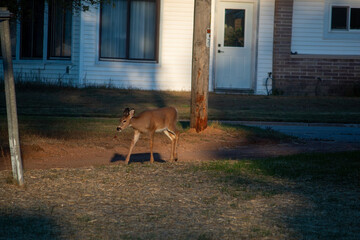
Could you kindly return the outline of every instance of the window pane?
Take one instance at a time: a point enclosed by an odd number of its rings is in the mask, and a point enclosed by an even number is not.
[[[127,36],[127,0],[113,0],[114,5],[110,4],[103,4],[101,11],[101,36],[100,53],[100,57],[105,58],[126,58],[127,54],[126,52]]]
[[[231,47],[244,47],[245,17],[245,10],[237,9],[225,9],[225,16],[224,37],[224,46]]]
[[[24,0],[20,2],[22,7],[21,32],[21,45],[20,50],[22,58],[42,58],[43,54],[43,36],[44,0]]]
[[[49,5],[49,37],[48,41],[49,45],[49,57],[60,57],[71,58],[71,44],[72,14],[70,9],[64,9],[62,5],[55,1],[51,1]]]
[[[351,9],[350,24],[350,29],[360,29],[360,8],[353,8]]]
[[[331,29],[347,29],[347,16],[348,8],[346,7],[332,7],[332,14],[331,25]]]
[[[156,1],[142,0],[131,1],[130,26],[130,39],[129,58],[134,59],[155,59],[156,39]]]

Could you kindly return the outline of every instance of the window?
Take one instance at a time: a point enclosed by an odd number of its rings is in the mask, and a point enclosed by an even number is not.
[[[331,15],[331,30],[355,30],[360,29],[360,8],[351,8],[347,6],[332,6]]]
[[[15,59],[38,60],[54,59],[59,60],[63,59],[67,60],[71,59],[72,28],[72,10],[65,7],[64,1],[48,0],[19,0],[21,4],[21,16],[20,21],[14,20],[15,19],[10,20],[11,45],[12,49],[12,54]],[[17,28],[20,27],[20,35],[17,35]],[[47,34],[47,42],[44,42],[44,35]],[[20,39],[20,45],[17,46],[17,39]],[[43,27],[45,26],[49,27],[46,29]]]
[[[20,52],[21,58],[43,58],[43,36],[44,30],[43,32],[44,24],[44,0],[22,0],[21,4],[22,8],[21,29],[21,41]]]
[[[157,60],[158,36],[159,0],[113,0],[114,5],[108,4],[102,4],[101,9],[100,38],[100,46],[99,51],[100,59],[118,59],[141,60]]]
[[[71,10],[65,8],[57,1],[53,0],[49,2],[49,18],[48,41],[48,56],[50,59],[63,58],[71,58],[71,44],[72,14]]]

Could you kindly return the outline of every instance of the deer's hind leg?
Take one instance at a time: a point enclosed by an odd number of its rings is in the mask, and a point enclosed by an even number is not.
[[[170,160],[173,161],[177,161],[177,145],[179,132],[176,129],[176,132],[169,130],[165,130],[164,133],[168,136],[172,143],[171,151],[171,155]]]

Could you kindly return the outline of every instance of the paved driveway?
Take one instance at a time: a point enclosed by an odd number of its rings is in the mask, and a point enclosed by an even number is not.
[[[236,122],[243,125],[260,127],[264,129],[269,128],[290,135],[296,136],[300,138],[307,139],[319,140],[328,141],[347,142],[352,143],[360,143],[360,124],[333,124],[311,123],[297,123],[265,122],[256,122],[240,121]]]

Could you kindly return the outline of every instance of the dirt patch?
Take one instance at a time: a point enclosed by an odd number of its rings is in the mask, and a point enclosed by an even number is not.
[[[321,152],[355,150],[359,149],[359,145],[346,143],[314,141],[276,140],[269,138],[264,138],[251,135],[247,135],[239,131],[231,131],[211,126],[204,131],[199,133],[191,129],[181,133],[179,142],[178,153],[180,162],[206,161],[210,160],[252,158],[268,157],[282,155],[288,155],[305,152]],[[108,136],[73,139],[68,140],[62,139],[57,139],[34,136],[28,136],[22,140],[21,148],[22,152],[23,165],[25,169],[36,169],[67,168],[106,165],[118,164],[124,162],[133,135],[133,131],[129,129],[120,134]],[[163,134],[159,133],[155,135],[154,150],[154,157],[156,162],[167,162],[170,158],[170,151],[171,145],[169,139]],[[150,157],[149,152],[149,140],[147,135],[141,135],[140,139],[135,147],[129,163],[143,162],[142,163],[149,161]],[[8,148],[2,147],[0,157],[0,170],[7,170],[11,169],[11,163]]]

